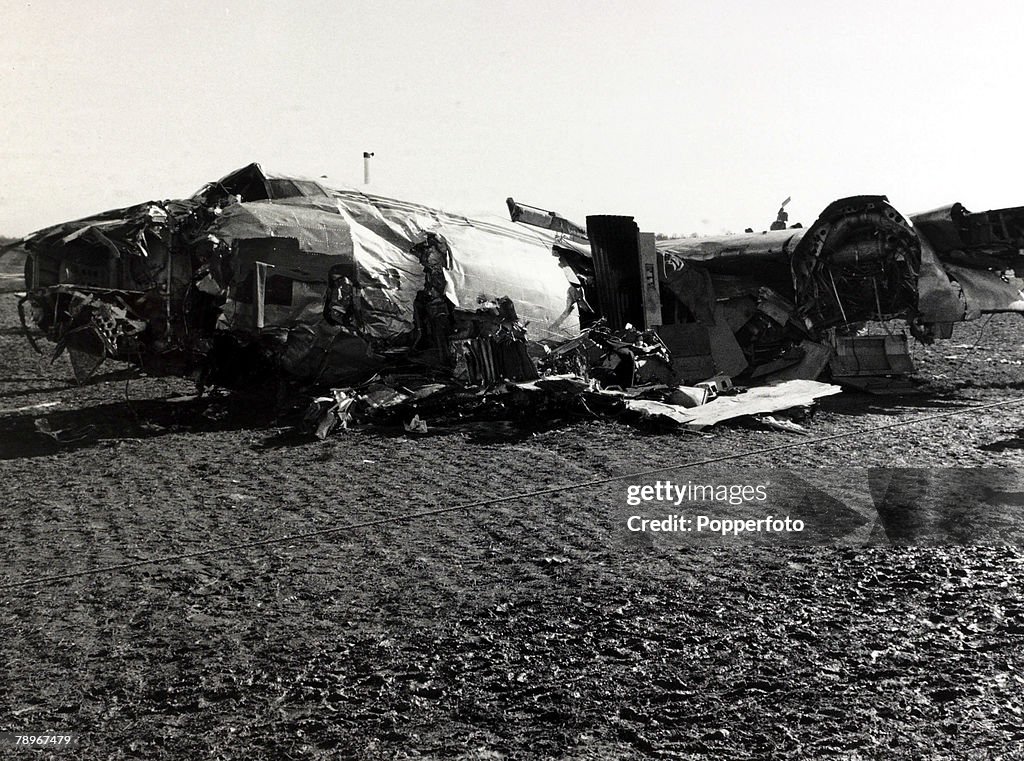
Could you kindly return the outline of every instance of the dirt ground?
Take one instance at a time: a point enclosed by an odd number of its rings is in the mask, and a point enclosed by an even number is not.
[[[0,586],[0,730],[79,732],[78,746],[40,753],[62,758],[437,758],[1024,759],[1024,552],[1014,539],[1024,523],[1024,494],[1000,486],[1024,473],[1024,320],[1008,315],[959,326],[952,340],[914,349],[924,393],[900,397],[846,393],[823,400],[804,436],[733,424],[704,435],[647,431],[611,422],[580,421],[529,430],[501,424],[434,428],[424,437],[397,431],[352,431],[322,442],[301,435],[270,406],[226,396],[197,400],[187,380],[131,378],[123,366],[105,366],[90,385],[75,386],[67,360],[36,356],[20,332],[13,293],[23,286],[9,256],[0,274]],[[1010,528],[980,545],[892,546],[876,524],[859,539],[831,545],[642,542],[623,530],[625,485],[653,482],[654,475],[481,506],[483,500],[740,453],[713,472],[742,484],[769,471],[821,474],[833,492],[865,483],[867,468],[978,468]],[[27,579],[461,505],[477,506],[450,513],[30,586],[8,586]],[[979,404],[1018,399],[1018,404],[830,441],[813,440]],[[991,501],[960,504],[960,521],[993,507]],[[674,478],[701,478],[710,465],[667,470]],[[62,444],[36,430],[39,420],[72,439]]]

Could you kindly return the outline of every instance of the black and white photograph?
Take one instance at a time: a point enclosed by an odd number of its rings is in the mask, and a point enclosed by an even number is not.
[[[1007,2],[584,0],[176,0],[0,0],[6,46],[0,100],[0,759],[360,760],[1024,761],[1024,194],[1021,146],[1024,5]]]

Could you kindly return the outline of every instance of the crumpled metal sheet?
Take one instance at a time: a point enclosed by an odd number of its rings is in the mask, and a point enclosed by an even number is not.
[[[912,220],[921,243],[925,262],[919,284],[922,302],[921,313],[923,322],[947,322],[975,319],[983,313],[1022,312],[1024,308],[1020,276],[1024,270],[1024,206],[970,213],[960,202],[947,206],[913,215]],[[1004,279],[1001,273],[1014,271],[1017,277]]]
[[[143,342],[148,366],[166,354],[175,370],[231,343],[252,348],[294,375],[322,377],[375,366],[396,350],[422,349],[416,342],[426,281],[419,248],[431,234],[442,240],[447,264],[439,273],[445,298],[457,309],[472,313],[510,297],[534,339],[569,338],[580,331],[575,298],[580,283],[577,273],[565,271],[567,257],[577,263],[587,257],[588,247],[557,231],[535,229],[507,221],[475,220],[413,203],[350,190],[332,190],[319,183],[272,175],[254,163],[205,186],[190,199],[144,203],[53,226],[24,239],[33,259],[33,309],[49,315],[60,292],[49,292],[64,279],[91,291],[115,289],[145,298],[152,329]]]
[[[557,235],[552,244],[556,251],[560,249],[576,254],[586,259],[592,258],[592,252],[589,244],[582,243],[564,235]]]
[[[333,263],[327,256],[351,256],[353,249],[348,226],[337,210],[331,212],[320,209],[277,202],[258,201],[247,203],[237,203],[227,206],[209,228],[209,232],[228,244],[241,240],[269,238],[287,238],[297,240],[300,253],[322,255],[317,257],[305,256],[284,257],[279,255],[273,263],[282,272],[298,279],[313,279],[326,281],[327,271]],[[234,277],[239,280],[249,274],[243,269],[250,263],[237,260],[234,264]]]
[[[23,242],[29,250],[51,249],[72,243],[83,238],[105,246],[116,257],[127,255],[147,256],[146,232],[163,237],[167,236],[171,215],[184,220],[197,208],[198,204],[186,200],[181,201],[152,201],[108,211],[80,219],[62,223],[36,231],[25,237]]]
[[[1011,282],[1007,282],[997,273],[981,269],[975,269],[947,263],[946,269],[952,278],[956,280],[962,289],[967,303],[971,309],[981,313],[1024,312],[1024,294],[1021,289],[1024,284],[1020,278],[1014,278]]]
[[[736,234],[720,237],[683,238],[657,241],[657,248],[669,259],[675,258],[683,261],[712,263],[722,266],[735,265],[746,270],[755,262],[787,266],[790,254],[806,233],[806,227],[759,233]]]
[[[449,245],[453,263],[446,273],[446,295],[459,308],[473,311],[479,304],[496,301],[503,296],[511,298],[522,321],[527,324],[531,339],[568,338],[579,333],[578,314],[563,315],[569,309],[568,280],[552,250],[560,246],[582,253],[588,250],[578,244],[574,245],[564,236],[501,220],[473,219],[416,204],[348,190],[333,192],[332,197],[354,223],[405,249],[426,239],[427,233],[438,235]]]
[[[382,340],[410,332],[415,326],[414,304],[417,293],[424,287],[424,272],[417,256],[369,228],[359,224],[343,208],[342,217],[347,221],[361,286],[360,293],[363,300],[364,329],[370,337]]]
[[[686,425],[690,420],[688,410],[692,408],[652,400],[638,399],[624,399],[624,405],[627,410],[638,413],[643,417],[663,418],[680,425]]]
[[[277,254],[266,262],[275,266],[277,273],[297,279],[322,282],[326,291],[327,272],[339,257],[355,261],[363,303],[364,329],[369,337],[385,340],[413,330],[415,297],[424,286],[423,267],[410,249],[431,233],[441,236],[452,250],[452,265],[446,271],[446,294],[456,307],[471,310],[505,296],[511,298],[534,339],[571,337],[579,332],[579,319],[568,296],[569,283],[551,249],[558,236],[523,230],[511,223],[481,222],[405,202],[341,190],[330,198],[238,203],[227,206],[210,231],[226,243],[255,238],[292,238],[298,242],[299,255]],[[240,260],[235,263],[234,279],[243,280],[250,263]]]
[[[961,203],[954,203],[949,205],[911,215],[911,219],[919,237],[928,239],[936,251],[943,252],[961,248],[964,244],[960,222],[967,212]]]
[[[975,305],[965,302],[962,291],[951,282],[949,275],[937,256],[930,241],[923,236],[919,236],[921,243],[921,265],[918,280],[918,314],[924,323],[949,323],[975,319],[981,314]]]
[[[722,396],[704,405],[683,411],[679,414],[685,416],[685,426],[690,429],[699,430],[729,419],[743,416],[774,412],[808,405],[818,398],[841,393],[840,386],[809,380],[792,380],[766,386],[750,388],[746,393],[733,396]]]
[[[321,321],[329,270],[340,262],[354,263],[361,286],[362,315],[367,336],[379,339],[395,338],[414,329],[413,305],[416,294],[423,286],[423,272],[417,257],[400,247],[400,243],[412,244],[387,226],[363,226],[343,207],[328,208],[284,202],[259,202],[229,205],[212,227],[212,233],[228,244],[247,239],[290,238],[298,243],[298,252],[276,251],[260,260],[274,266],[274,274],[318,285],[297,311],[291,309],[282,322],[276,322],[273,314],[265,321],[269,325],[288,325],[301,316],[307,325]],[[235,316],[249,313],[247,305],[240,305],[230,300],[225,306],[226,326],[242,330],[246,325]],[[233,276],[236,282],[244,279],[252,262],[235,256]],[[377,233],[387,231],[387,238]]]
[[[353,226],[353,236],[357,242],[370,239],[370,235],[405,250],[425,240],[428,233],[439,235],[451,250],[451,266],[445,270],[446,296],[458,308],[472,311],[507,296],[514,303],[520,320],[526,325],[531,339],[563,339],[579,334],[579,318],[569,299],[569,282],[552,250],[562,236],[535,231],[505,221],[475,220],[406,202],[349,192],[336,194],[335,199]],[[357,261],[367,251],[357,245],[356,254]],[[423,287],[421,275],[412,296]],[[365,231],[367,237],[361,237],[359,230]]]
[[[513,301],[520,320],[527,328],[529,337],[534,340],[571,338],[579,333],[579,317],[569,297],[569,284],[550,248],[543,245],[529,244],[510,236],[496,236],[491,232],[485,233],[473,226],[446,224],[436,231],[443,236],[451,248],[452,264],[446,275],[457,307],[473,311],[483,304],[506,296]]]

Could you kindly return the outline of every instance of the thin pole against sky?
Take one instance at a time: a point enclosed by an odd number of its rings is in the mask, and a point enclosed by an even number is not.
[[[364,167],[364,184],[368,185],[370,182],[370,158],[374,156],[374,152],[369,152],[363,151]]]

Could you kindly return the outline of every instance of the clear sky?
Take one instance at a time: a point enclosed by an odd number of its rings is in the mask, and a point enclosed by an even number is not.
[[[567,2],[563,0],[308,2],[20,2],[0,0],[5,43],[0,91],[0,234],[17,235],[63,220],[151,199],[180,197],[246,163],[345,184],[362,184],[362,150],[374,151],[372,189],[471,213],[503,214],[506,196],[557,210],[582,223],[588,213],[634,214],[643,229],[671,234],[766,228],[782,199],[791,194],[790,220],[810,223],[827,203],[843,195],[882,193],[907,214],[960,199],[972,210],[1023,204],[1021,134],[1024,62],[1024,3],[777,0],[773,2]]]

